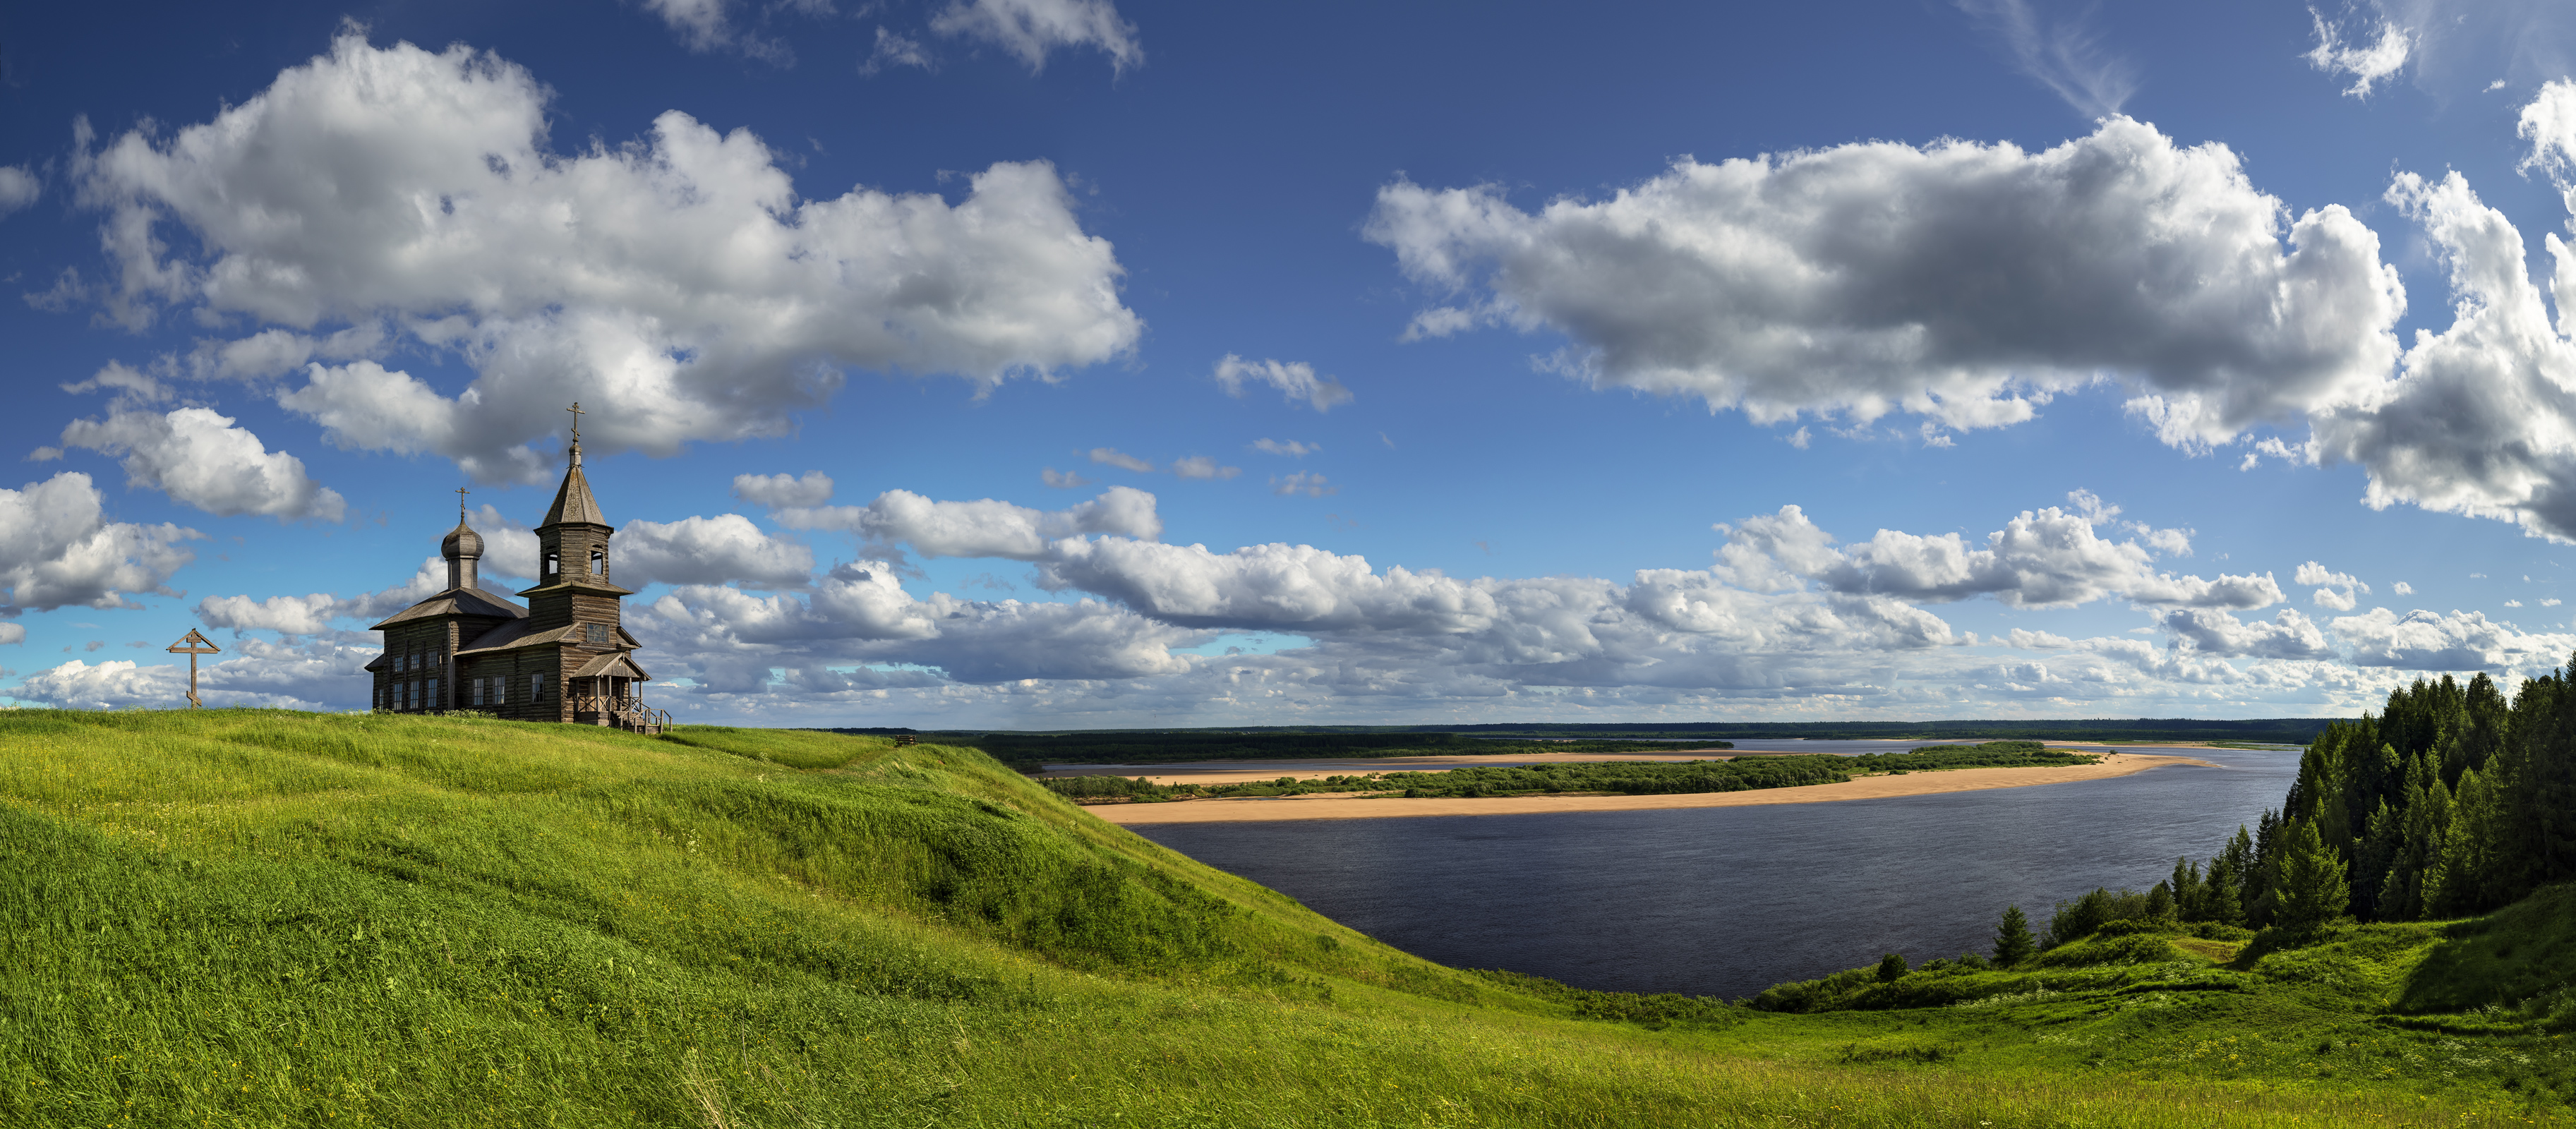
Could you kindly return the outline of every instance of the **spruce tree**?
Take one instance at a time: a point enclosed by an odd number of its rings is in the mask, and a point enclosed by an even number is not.
[[[2160,881],[2148,894],[2146,902],[2146,915],[2149,919],[2162,920],[2175,918],[2176,902],[2168,883]]]
[[[1877,979],[1882,983],[1888,983],[1900,979],[1908,973],[1909,969],[1907,961],[1901,954],[1891,952],[1884,955],[1877,968]]]
[[[2300,821],[2293,832],[2276,895],[2273,920],[2281,927],[2295,933],[2306,933],[2347,913],[2351,895],[2343,860],[2321,837],[2314,821]]]
[[[2024,911],[2016,904],[2008,906],[2003,912],[1993,947],[1993,959],[1996,966],[2008,968],[2028,959],[2036,948]]]
[[[2197,921],[2206,918],[2203,881],[2197,866],[2185,858],[2178,858],[2169,882],[2171,897],[2178,920]]]

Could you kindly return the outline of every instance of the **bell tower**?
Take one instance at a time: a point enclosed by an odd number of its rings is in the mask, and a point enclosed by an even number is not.
[[[567,472],[550,509],[534,532],[540,542],[539,584],[517,593],[528,600],[531,630],[548,631],[576,625],[595,626],[603,645],[619,632],[622,609],[620,598],[632,592],[612,584],[610,542],[615,530],[605,519],[584,474],[578,424],[582,411],[576,402],[570,410],[575,417]]]

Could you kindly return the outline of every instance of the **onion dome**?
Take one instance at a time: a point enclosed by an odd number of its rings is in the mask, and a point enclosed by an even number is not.
[[[460,518],[459,525],[447,534],[442,543],[442,556],[447,559],[478,558],[484,553],[484,540]]]

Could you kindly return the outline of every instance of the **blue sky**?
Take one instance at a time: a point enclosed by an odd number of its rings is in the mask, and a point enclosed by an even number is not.
[[[491,587],[517,588],[576,400],[656,702],[696,721],[954,726],[2352,714],[2420,673],[2540,674],[2576,652],[2564,565],[2576,526],[2576,347],[2557,327],[2559,261],[2576,173],[2576,18],[2541,3],[2082,5],[1995,0],[1829,5],[1165,5],[1107,0],[655,0],[649,3],[96,8],[0,16],[0,381],[0,449],[21,468],[0,487],[0,701],[85,707],[169,704],[186,676],[161,648],[194,626],[221,642],[209,701],[360,708],[374,620],[437,589],[432,559],[466,485]]]

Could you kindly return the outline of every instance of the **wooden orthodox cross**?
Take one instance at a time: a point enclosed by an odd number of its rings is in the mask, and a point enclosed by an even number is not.
[[[460,495],[460,523],[464,520],[466,513],[466,507],[465,496],[471,492],[466,488],[461,487],[454,491]]]
[[[579,418],[581,414],[585,414],[576,400],[571,407],[566,410],[574,415],[571,434],[572,442],[577,445],[579,440]]]
[[[181,640],[166,649],[171,653],[187,653],[190,657],[190,682],[187,696],[192,708],[201,708],[197,684],[197,655],[220,653],[220,649],[193,628]]]

